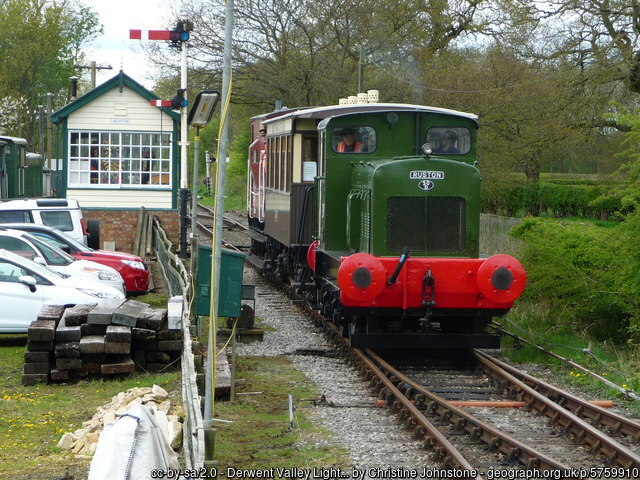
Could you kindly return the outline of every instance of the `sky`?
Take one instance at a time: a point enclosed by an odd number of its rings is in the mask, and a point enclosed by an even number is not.
[[[97,66],[111,66],[112,70],[97,70],[97,86],[117,74],[121,68],[128,75],[148,89],[152,89],[155,83],[152,76],[152,68],[141,48],[141,43],[146,40],[129,40],[129,29],[164,30],[176,20],[174,13],[176,1],[164,0],[82,0],[82,2],[97,12],[104,31],[103,35],[84,46],[84,50],[86,54],[86,65],[95,60]],[[90,82],[90,70],[83,70],[82,78]]]

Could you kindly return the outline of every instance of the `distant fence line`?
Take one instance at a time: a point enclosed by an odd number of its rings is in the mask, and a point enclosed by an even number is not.
[[[522,242],[509,235],[510,231],[521,223],[522,219],[518,218],[507,217],[490,214],[481,214],[480,223],[480,251],[482,255],[492,255],[502,253],[517,256],[522,247]]]

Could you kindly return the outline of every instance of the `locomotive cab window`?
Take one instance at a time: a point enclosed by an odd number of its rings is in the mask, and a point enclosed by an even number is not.
[[[373,127],[365,126],[341,127],[333,129],[332,140],[332,147],[334,152],[339,153],[370,153],[376,150],[377,142],[376,133]]]
[[[432,127],[427,130],[426,142],[431,144],[434,154],[467,154],[471,149],[471,137],[470,132],[467,128],[459,127]]]

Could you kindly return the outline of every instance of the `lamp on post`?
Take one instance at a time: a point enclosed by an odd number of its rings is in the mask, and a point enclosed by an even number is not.
[[[196,127],[196,135],[194,139],[194,159],[192,197],[191,226],[191,235],[194,236],[196,229],[196,221],[198,182],[199,155],[200,141],[200,129],[204,127],[210,120],[220,97],[220,93],[212,90],[202,90],[196,97],[188,116],[188,122],[189,126]]]

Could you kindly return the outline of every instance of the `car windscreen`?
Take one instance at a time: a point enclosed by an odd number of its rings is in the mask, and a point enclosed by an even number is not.
[[[65,278],[65,275],[55,271],[51,270],[44,266],[30,260],[26,260],[17,255],[10,252],[6,252],[2,255],[7,257],[0,260],[4,262],[9,262],[25,270],[24,274],[36,277],[42,277],[49,280],[54,280],[57,278]]]
[[[45,259],[48,265],[63,266],[71,264],[75,259],[60,249],[54,246],[48,244],[29,234],[29,239],[34,243],[39,250],[41,254]]]
[[[69,211],[49,211],[43,210],[39,212],[44,225],[57,228],[63,231],[74,231],[71,214]]]

